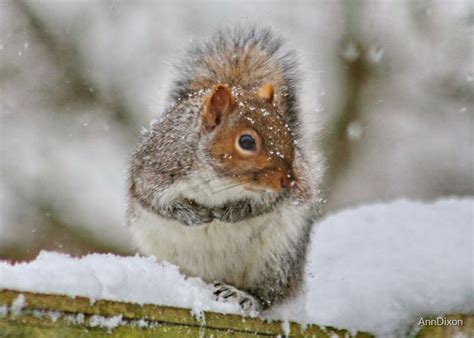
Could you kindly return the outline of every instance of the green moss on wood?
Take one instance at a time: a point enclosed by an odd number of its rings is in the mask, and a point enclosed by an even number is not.
[[[9,332],[13,337],[21,333],[25,336],[40,337],[44,335],[51,337],[80,337],[86,334],[90,337],[101,336],[106,332],[113,337],[142,337],[153,336],[180,337],[184,335],[199,336],[236,336],[240,337],[253,336],[276,336],[285,334],[281,321],[268,322],[257,318],[243,317],[232,314],[223,314],[205,311],[203,320],[198,319],[187,309],[166,306],[146,305],[101,300],[91,303],[89,299],[82,297],[71,298],[66,296],[41,294],[3,290],[0,294],[0,304],[11,306],[12,302],[21,294],[25,296],[26,304],[24,311],[16,317],[11,316],[0,318],[0,332]],[[324,328],[314,325],[308,326],[304,331],[299,324],[290,323],[290,331],[292,336],[328,337],[345,337],[350,336],[347,331],[330,328]],[[90,317],[94,315],[106,317],[121,315],[123,320],[132,324],[118,326],[112,330],[97,327],[92,328],[88,325]],[[46,316],[36,319],[32,314],[33,310],[48,311],[59,311],[65,315],[81,313],[85,315],[84,324],[73,324],[62,317],[55,322]],[[142,319],[146,320],[150,327],[141,328],[133,324]],[[355,337],[370,337],[370,335],[363,333],[356,333]]]
[[[223,314],[205,311],[203,321],[192,315],[190,309],[152,305],[142,305],[131,303],[100,300],[93,303],[88,299],[83,297],[72,298],[65,296],[3,290],[0,294],[0,305],[10,306],[19,295],[24,295],[26,303],[25,308],[16,316],[10,313],[6,316],[0,317],[0,337],[102,337],[106,336],[115,337],[182,337],[186,336],[207,337],[256,337],[285,335],[281,321],[270,322],[257,318],[242,317],[234,314]],[[451,315],[446,318],[451,319],[462,319],[464,323],[463,327],[429,326],[424,327],[417,333],[416,337],[450,337],[461,332],[474,337],[474,315]],[[346,330],[340,330],[329,327],[322,327],[315,325],[311,325],[304,329],[299,324],[291,322],[290,327],[290,335],[296,337],[372,337],[369,333],[359,332],[351,334]],[[90,321],[95,314],[104,317],[121,316],[124,324],[110,330],[103,327],[92,327]],[[84,320],[79,323],[69,319],[78,314],[84,314]],[[60,317],[56,319],[47,314],[56,311],[61,313]],[[146,328],[141,324],[146,321]]]

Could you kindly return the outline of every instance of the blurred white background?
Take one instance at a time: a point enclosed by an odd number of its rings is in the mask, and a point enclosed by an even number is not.
[[[172,75],[172,64],[180,58],[191,40],[208,38],[217,28],[228,25],[257,23],[270,26],[300,54],[304,79],[301,96],[308,142],[316,149],[322,148],[328,160],[325,190],[325,213],[356,205],[401,198],[431,200],[450,195],[474,195],[473,140],[474,73],[473,68],[473,2],[461,0],[338,1],[92,1],[0,0],[0,258],[19,260],[34,258],[40,249],[50,249],[79,255],[89,252],[134,253],[124,223],[127,160],[142,127],[162,111]]]

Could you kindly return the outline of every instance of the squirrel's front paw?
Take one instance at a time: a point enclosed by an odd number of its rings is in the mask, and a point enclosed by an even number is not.
[[[243,220],[252,216],[252,209],[248,200],[244,199],[239,201],[234,201],[223,206],[219,208],[214,208],[212,211],[212,216],[216,219],[222,222],[229,223],[235,223]]]
[[[188,226],[195,226],[204,224],[209,223],[214,219],[209,209],[190,200],[182,200],[176,208],[174,212],[176,219],[181,223]]]
[[[254,297],[249,294],[230,285],[224,283],[218,282],[213,283],[215,289],[214,294],[216,296],[216,300],[224,302],[237,302],[242,310],[247,313],[259,311],[260,307],[258,301]]]

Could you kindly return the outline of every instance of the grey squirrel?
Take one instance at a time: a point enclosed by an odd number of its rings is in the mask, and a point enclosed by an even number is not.
[[[298,93],[295,54],[284,51],[281,39],[274,37],[270,29],[248,28],[236,28],[221,31],[209,42],[199,44],[191,48],[183,62],[178,67],[179,73],[170,96],[169,107],[142,137],[131,159],[128,187],[128,203],[127,221],[136,245],[140,252],[177,265],[187,276],[196,276],[214,284],[216,297],[222,301],[237,300],[245,311],[264,309],[296,294],[301,288],[310,232],[316,214],[321,163],[318,159],[305,151],[300,133],[300,111],[297,100]]]

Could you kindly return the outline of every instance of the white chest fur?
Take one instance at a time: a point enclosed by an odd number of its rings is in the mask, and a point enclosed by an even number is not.
[[[177,221],[164,218],[146,210],[135,203],[135,216],[130,221],[130,226],[135,242],[142,253],[155,256],[160,260],[166,261],[178,265],[185,274],[192,276],[197,276],[208,282],[215,281],[223,281],[238,287],[244,288],[255,284],[267,264],[278,261],[278,257],[294,250],[306,221],[308,211],[306,206],[286,205],[273,212],[245,221],[234,223],[224,223],[216,221],[206,225],[191,227],[183,225]]]

